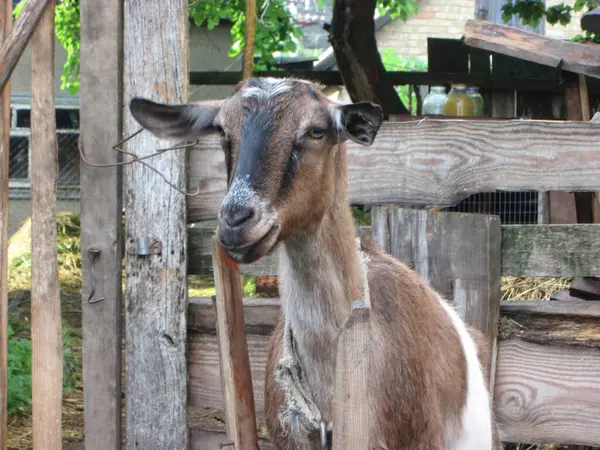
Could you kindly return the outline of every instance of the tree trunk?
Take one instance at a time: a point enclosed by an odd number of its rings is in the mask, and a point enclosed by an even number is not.
[[[363,101],[371,101],[382,106],[386,119],[391,114],[410,114],[400,99],[394,87],[387,77],[376,43],[374,16],[376,4],[376,0],[336,0],[334,4],[333,15],[331,27],[331,41],[340,74],[351,98],[354,102]]]

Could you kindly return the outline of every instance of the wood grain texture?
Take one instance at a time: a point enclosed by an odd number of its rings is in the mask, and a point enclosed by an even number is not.
[[[242,301],[242,284],[237,264],[227,257],[215,238],[213,242],[213,265],[215,272],[217,333],[218,337],[222,380],[228,437],[234,442],[236,448],[252,450],[258,450],[255,407],[253,393],[252,380],[244,324],[244,311]]]
[[[201,430],[203,429],[190,429],[190,450],[211,450],[232,448],[222,444],[229,443],[226,433],[220,432]],[[259,442],[260,450],[276,450],[266,439],[260,439]]]
[[[337,346],[333,422],[335,426],[332,438],[333,450],[367,450],[371,443],[370,438],[369,377],[371,346],[370,307],[362,301],[353,302],[350,314],[339,335]]]
[[[7,445],[7,390],[8,362],[7,357],[8,333],[8,218],[9,184],[10,138],[10,82],[8,82],[3,89],[0,89],[0,448],[5,449]],[[12,27],[12,0],[0,0],[0,46],[8,36]]]
[[[502,276],[571,276],[575,277],[584,276],[597,276],[600,272],[600,225],[596,224],[561,225],[528,225],[520,226],[510,225],[502,227]]]
[[[190,388],[190,405],[195,409],[214,408],[224,410],[224,398],[220,373],[218,337],[214,334],[202,333],[190,331],[188,335],[188,368]],[[251,373],[256,416],[260,420],[264,417],[264,384],[268,345],[268,336],[249,334],[246,337]]]
[[[580,302],[564,301],[542,301],[502,301],[500,310],[502,314],[528,313],[539,315],[545,315],[571,317],[587,317],[600,318],[600,301],[584,301]]]
[[[546,37],[539,34],[515,27],[477,20],[468,20],[465,26],[464,39],[465,45],[494,52],[528,61],[585,75],[600,76],[600,50],[593,46]]]
[[[474,214],[431,212],[413,209],[405,209],[377,206],[372,209],[372,223],[373,235],[387,252],[401,261],[413,267],[418,274],[445,298],[453,302],[462,319],[482,332],[488,337],[490,349],[493,353],[496,338],[500,302],[501,248],[501,229],[499,217]]]
[[[592,123],[522,120],[495,121],[449,120],[427,120],[421,121],[384,123],[372,147],[367,148],[353,143],[349,143],[349,187],[350,201],[355,204],[396,204],[452,206],[475,192],[538,190],[600,191],[600,144],[597,139],[598,125]],[[214,219],[226,189],[224,158],[217,135],[204,138],[190,153],[188,185],[190,189],[200,188],[200,195],[190,198],[188,205],[189,222]]]
[[[560,277],[583,276],[595,276],[600,273],[600,226],[596,224],[575,224],[571,225],[503,225],[501,247],[502,259],[501,276],[553,276]],[[212,267],[210,246],[214,231],[205,229],[192,228],[188,229],[189,273],[198,274],[212,274]],[[274,253],[253,264],[240,265],[240,273],[247,275],[278,275],[278,256]],[[371,233],[371,227],[361,227],[364,232]],[[378,233],[386,229],[373,230]],[[379,234],[376,239],[384,239]]]
[[[121,450],[121,415],[122,307],[122,169],[105,167],[97,168],[81,164],[81,216],[82,280],[83,381],[84,391],[85,447],[89,450]],[[121,139],[123,102],[122,83],[123,6],[120,0],[95,1],[82,0],[80,6],[81,32],[80,103],[80,144],[87,159],[100,164],[120,162],[119,153],[107,150]],[[90,249],[100,251],[94,263],[94,279],[92,279]],[[104,297],[102,302],[90,304],[88,300],[94,286],[95,290],[93,301]]]
[[[126,412],[126,448],[130,450],[146,448],[183,449],[188,448],[187,407],[186,341],[187,296],[186,199],[183,194],[167,185],[161,177],[141,164],[126,165],[126,298],[126,359],[127,367]],[[188,100],[188,9],[186,0],[175,0],[161,3],[145,0],[131,0],[124,3],[124,60],[125,106],[133,96],[141,96],[165,103],[180,103]],[[185,187],[185,154],[183,149],[164,153],[147,161],[177,187]],[[154,153],[157,148],[172,145],[172,141],[160,141],[149,133],[142,133],[127,143],[127,150],[140,156]],[[162,243],[160,254],[141,256],[135,252],[137,238],[156,239]],[[126,136],[141,128],[126,108]]]
[[[597,349],[542,345],[525,342],[519,339],[513,338],[499,343],[495,391],[496,412],[502,441],[521,442],[574,444],[600,446],[600,390],[597,383],[600,378],[600,350]]]
[[[56,193],[58,178],[58,150],[56,133],[54,91],[54,0],[49,3],[32,38],[32,71],[31,128],[32,169],[31,174],[32,220],[31,324],[32,364],[32,420],[34,448],[53,450],[62,449],[61,419],[63,378],[61,309],[58,267],[56,213]]]
[[[14,25],[12,31],[5,39],[0,49],[0,90],[2,90],[8,81],[22,54],[33,35],[43,15],[47,9],[53,9],[54,0],[37,0],[26,3]]]
[[[273,298],[267,299],[243,299],[242,303],[244,312],[245,335],[252,334],[266,336],[270,334],[276,323],[280,314],[281,303],[279,299]],[[211,298],[190,298],[188,309],[188,330],[191,331],[207,333],[216,333],[217,327],[217,315]]]

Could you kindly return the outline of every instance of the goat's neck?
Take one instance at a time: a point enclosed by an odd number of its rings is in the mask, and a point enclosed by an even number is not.
[[[343,169],[344,164],[340,164],[337,188],[334,200],[321,223],[313,229],[300,232],[286,240],[281,251],[281,276],[280,288],[286,321],[292,332],[301,364],[312,374],[309,381],[316,401],[325,415],[329,413],[334,372],[336,334],[350,310],[352,301],[360,298],[363,291],[363,278],[356,241],[354,224],[348,203],[346,184],[346,173]]]

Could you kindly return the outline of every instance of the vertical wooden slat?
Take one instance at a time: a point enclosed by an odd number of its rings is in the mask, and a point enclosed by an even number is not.
[[[223,394],[225,409],[227,433],[235,449],[258,450],[255,408],[251,375],[245,332],[245,325],[239,269],[237,265],[227,257],[215,239],[213,243],[213,265],[217,298],[216,303],[217,326]]]
[[[369,431],[370,425],[369,403],[370,399],[368,394],[370,359],[371,350],[370,345],[371,338],[370,325],[370,306],[363,301],[354,301],[352,307],[351,312],[339,335],[337,349],[333,423],[335,424],[332,438],[333,450],[368,450],[371,444]]]
[[[85,445],[87,450],[121,449],[121,375],[122,345],[121,341],[122,209],[122,168],[97,168],[81,164],[81,238],[83,281],[82,298],[83,368],[85,432]],[[80,142],[87,159],[100,164],[120,162],[119,154],[109,149],[122,138],[122,44],[123,8],[121,0],[81,0],[81,37]],[[95,257],[93,272],[91,257]]]
[[[62,448],[61,418],[63,377],[60,291],[58,277],[56,210],[56,194],[58,178],[58,151],[56,133],[54,91],[54,0],[51,0],[32,38],[32,103],[31,107],[32,215],[31,331],[32,351],[32,402],[33,442],[34,448],[53,450]]]
[[[187,302],[186,196],[166,183],[160,176],[141,164],[127,165],[125,170],[126,194],[126,417],[127,449],[188,449],[187,406],[186,324]],[[165,103],[184,103],[188,97],[188,2],[184,0],[161,2],[145,0],[130,0],[124,3],[124,81],[126,106],[133,96],[141,96]],[[186,187],[185,150],[168,151],[149,160],[149,164],[182,190]],[[157,139],[145,131],[127,143],[127,150],[143,157],[176,142]],[[126,109],[126,134],[132,134],[142,128]],[[152,253],[145,254],[148,247]]]
[[[6,35],[5,41],[0,48],[0,89],[2,89],[8,81],[22,54],[30,40],[43,15],[53,0],[38,0],[34,1],[28,1],[22,9],[11,33]]]
[[[8,289],[8,215],[9,187],[10,128],[10,81],[0,92],[0,448],[4,450],[7,446],[7,344]],[[11,31],[12,21],[12,0],[0,0],[0,44],[5,41]]]
[[[246,0],[245,15],[245,44],[243,54],[243,68],[242,75],[243,79],[247,79],[251,77],[253,72],[256,28],[256,0]]]
[[[414,269],[435,289],[444,297],[452,301],[463,320],[483,332],[488,339],[490,354],[495,354],[500,301],[501,253],[501,226],[499,217],[485,215],[442,212],[430,212],[421,210],[380,207],[375,207],[372,211],[372,225],[373,235],[386,251],[407,264],[414,265]]]

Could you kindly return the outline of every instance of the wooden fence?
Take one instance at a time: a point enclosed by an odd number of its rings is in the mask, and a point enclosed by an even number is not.
[[[568,303],[560,302],[499,303],[500,276],[596,276],[600,274],[600,225],[571,225],[501,226],[497,217],[397,208],[401,206],[449,206],[475,192],[502,190],[600,191],[600,147],[597,124],[576,122],[431,120],[385,123],[372,148],[350,144],[350,196],[353,203],[374,205],[371,231],[385,249],[415,267],[432,285],[454,301],[464,319],[486,332],[497,364],[491,371],[503,441],[600,445],[600,331],[597,324],[600,308],[597,302]],[[218,319],[212,299],[187,299],[186,274],[212,274],[212,229],[186,225],[213,219],[225,191],[224,164],[217,137],[208,137],[191,150],[187,162],[183,150],[163,153],[149,161],[179,189],[200,190],[198,195],[188,198],[143,164],[127,165],[126,236],[121,246],[121,170],[117,167],[87,167],[82,168],[83,342],[86,449],[118,449],[122,442],[122,309],[120,284],[122,256],[126,257],[125,407],[127,448],[209,448],[211,427],[221,419],[230,378],[221,378],[226,348],[217,338],[217,321],[223,339],[223,315]],[[130,135],[139,128],[122,105],[135,94],[166,102],[187,101],[187,28],[186,1],[180,0],[157,5],[139,0],[127,2],[82,0],[81,113],[81,148],[87,159],[104,165],[119,162],[119,154],[109,149],[120,140],[122,125]],[[42,239],[45,226],[52,228],[53,208],[52,155],[57,152],[43,117],[52,117],[46,65],[53,52],[44,50],[41,34],[50,36],[49,1],[30,1],[15,28],[28,39],[41,19],[40,36],[37,40],[40,88],[32,124],[48,152],[35,161],[37,206],[34,218],[36,281],[34,337],[34,438],[47,449],[60,448],[60,353],[56,338],[60,328],[56,279],[38,271],[57,262],[54,248]],[[262,417],[266,339],[281,308],[277,299],[243,301],[243,313],[254,397],[259,423]],[[144,133],[128,143],[128,150],[142,156],[167,145]],[[2,46],[1,85],[5,85],[21,51]],[[247,274],[277,274],[274,255],[240,269]],[[0,314],[3,345],[6,326],[3,304]],[[227,423],[230,429],[236,419],[229,409]],[[0,380],[4,385],[6,364],[3,360]],[[1,440],[6,440],[4,415]],[[239,360],[229,348],[230,361]],[[233,274],[219,272],[220,280]]]

